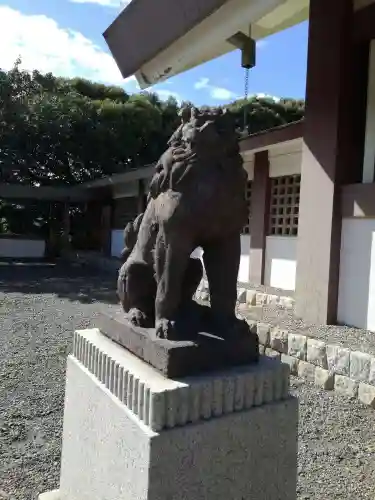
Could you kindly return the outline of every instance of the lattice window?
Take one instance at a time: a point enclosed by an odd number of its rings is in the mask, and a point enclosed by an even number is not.
[[[300,193],[300,185],[301,175],[292,175],[288,176],[271,178],[270,216],[269,231],[269,235],[292,236],[298,235],[298,224]]]
[[[250,234],[250,229],[251,209],[251,203],[252,185],[252,181],[247,181],[246,189],[245,194],[247,204],[248,214],[248,222],[244,227],[242,233],[243,234]]]

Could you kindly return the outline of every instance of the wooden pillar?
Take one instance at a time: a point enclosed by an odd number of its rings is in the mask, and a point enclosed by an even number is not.
[[[71,247],[70,242],[70,233],[71,229],[70,222],[70,206],[69,202],[65,202],[63,206],[63,213],[62,215],[63,219],[62,223],[63,221],[62,227],[63,225],[62,240],[62,248],[63,252],[69,252]]]
[[[375,83],[375,40],[358,43],[355,48],[356,54],[355,58],[357,66],[356,71],[359,76],[356,80],[357,86],[357,104],[356,108],[357,112],[362,112],[365,116],[365,120],[357,120],[358,126],[356,127],[357,135],[357,151],[360,156],[359,160],[363,162],[362,182],[371,183],[375,181]]]
[[[336,322],[338,294],[341,233],[340,184],[358,176],[358,165],[354,160],[353,132],[357,124],[353,121],[355,101],[353,80],[357,77],[352,71],[354,66],[354,54],[351,34],[353,15],[352,0],[310,0],[309,35],[307,74],[306,103],[301,181],[299,224],[297,254],[296,299],[296,313],[306,321],[323,324]]]
[[[86,212],[85,216],[86,226],[86,237],[87,245],[86,250],[102,251],[102,239],[101,230],[98,226],[98,220],[101,225],[102,219],[102,209],[103,203],[100,199],[98,200],[90,200],[86,205]]]
[[[268,230],[270,202],[269,156],[267,151],[256,152],[254,159],[254,175],[252,185],[251,199],[250,248],[250,257],[249,282],[255,285],[264,284],[265,255],[266,245],[266,238]]]
[[[59,238],[59,223],[58,216],[59,212],[56,206],[57,205],[54,201],[49,201],[48,234],[46,249],[46,256],[53,258],[58,256],[60,251]]]
[[[111,256],[112,236],[112,208],[111,204],[107,204],[102,207],[101,228],[101,247],[102,251],[105,256]]]

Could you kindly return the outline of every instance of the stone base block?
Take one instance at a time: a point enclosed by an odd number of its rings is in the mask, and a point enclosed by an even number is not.
[[[97,329],[75,332],[73,355],[68,357],[60,489],[45,496],[41,495],[40,500],[225,500],[296,500],[298,402],[288,394],[289,380],[288,366],[273,360],[262,357],[257,365],[238,368],[208,375],[180,380],[168,380],[148,365],[102,335]]]
[[[98,327],[103,334],[158,370],[165,376],[171,378],[181,377],[236,366],[245,365],[257,361],[259,356],[259,342],[257,334],[248,332],[227,339],[214,335],[200,332],[193,335],[185,333],[193,338],[182,341],[173,341],[157,338],[154,329],[144,329],[135,327],[125,319],[124,313],[121,311],[112,315],[100,313],[96,319]],[[199,308],[208,309],[195,303],[195,308],[191,309],[191,314],[203,314]]]
[[[54,491],[47,492],[40,495],[39,494],[38,500],[59,500],[61,499],[60,492],[59,490],[52,490]]]

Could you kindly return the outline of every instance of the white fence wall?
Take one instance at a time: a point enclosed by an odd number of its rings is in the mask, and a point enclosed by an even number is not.
[[[297,237],[285,236],[267,236],[266,241],[265,268],[265,285],[290,291],[295,289],[296,268],[297,254]]]
[[[111,239],[111,256],[114,257],[120,257],[122,251],[124,247],[124,238],[123,236],[124,230],[112,230]]]
[[[45,241],[43,240],[32,239],[8,238],[0,238],[0,258],[43,258],[45,253]]]
[[[338,310],[338,321],[345,324],[374,331],[375,331],[375,219],[371,219],[351,218],[353,219],[343,219],[341,243],[340,272]]]

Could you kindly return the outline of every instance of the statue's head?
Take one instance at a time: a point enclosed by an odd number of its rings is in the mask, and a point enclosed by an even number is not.
[[[191,113],[191,118],[184,131],[183,138],[186,142],[197,141],[197,135],[203,134],[205,138],[203,142],[199,139],[200,145],[207,140],[211,143],[216,140],[225,142],[230,141],[237,140],[237,137],[235,127],[235,118],[231,112],[226,109],[220,108],[215,108],[203,107],[200,109],[192,108]],[[215,138],[213,133],[213,132],[215,132]]]
[[[182,122],[185,123],[189,121],[191,117],[191,107],[189,106],[183,106],[179,112],[179,116],[180,116]]]

